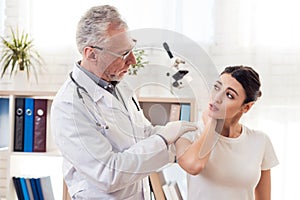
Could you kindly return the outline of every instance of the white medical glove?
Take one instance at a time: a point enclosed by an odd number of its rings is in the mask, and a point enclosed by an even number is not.
[[[194,122],[180,121],[171,121],[173,122],[168,122],[162,130],[160,134],[157,134],[161,136],[162,136],[169,145],[173,143],[182,135],[187,132],[197,130],[197,126]]]

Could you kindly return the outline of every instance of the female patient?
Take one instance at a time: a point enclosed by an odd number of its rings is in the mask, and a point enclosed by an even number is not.
[[[188,178],[188,199],[207,200],[271,200],[271,168],[278,164],[278,161],[271,142],[267,135],[259,131],[253,130],[241,124],[239,121],[243,114],[249,111],[259,97],[261,96],[259,75],[252,68],[243,66],[226,67],[216,82],[214,86],[209,104],[208,109],[203,115],[203,126],[198,133],[192,132],[188,133],[180,138],[176,143],[178,162],[181,167],[189,173]]]

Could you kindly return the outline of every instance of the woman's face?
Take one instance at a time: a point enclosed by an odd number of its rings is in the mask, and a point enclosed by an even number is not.
[[[211,98],[209,104],[209,111],[208,115],[213,118],[216,119],[231,119],[237,116],[241,116],[242,115],[244,111],[244,107],[243,103],[246,97],[245,91],[241,84],[234,78],[229,74],[224,74],[220,76],[218,81],[216,81],[211,93]]]

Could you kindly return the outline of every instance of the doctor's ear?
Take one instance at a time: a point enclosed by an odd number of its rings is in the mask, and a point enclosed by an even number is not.
[[[85,49],[84,47],[84,52],[83,53],[86,58],[92,61],[94,61],[96,59],[96,55],[94,51],[91,47],[86,47]]]
[[[95,59],[96,57],[94,52],[91,52],[88,57],[90,59]]]

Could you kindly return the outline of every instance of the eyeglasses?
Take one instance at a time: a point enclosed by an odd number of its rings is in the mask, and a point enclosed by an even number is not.
[[[133,45],[131,49],[127,51],[122,54],[118,54],[107,49],[101,47],[95,46],[89,46],[92,48],[98,49],[98,50],[107,52],[108,53],[112,55],[122,59],[122,60],[126,60],[130,54],[133,50],[136,44],[137,40],[133,39],[132,38]]]

